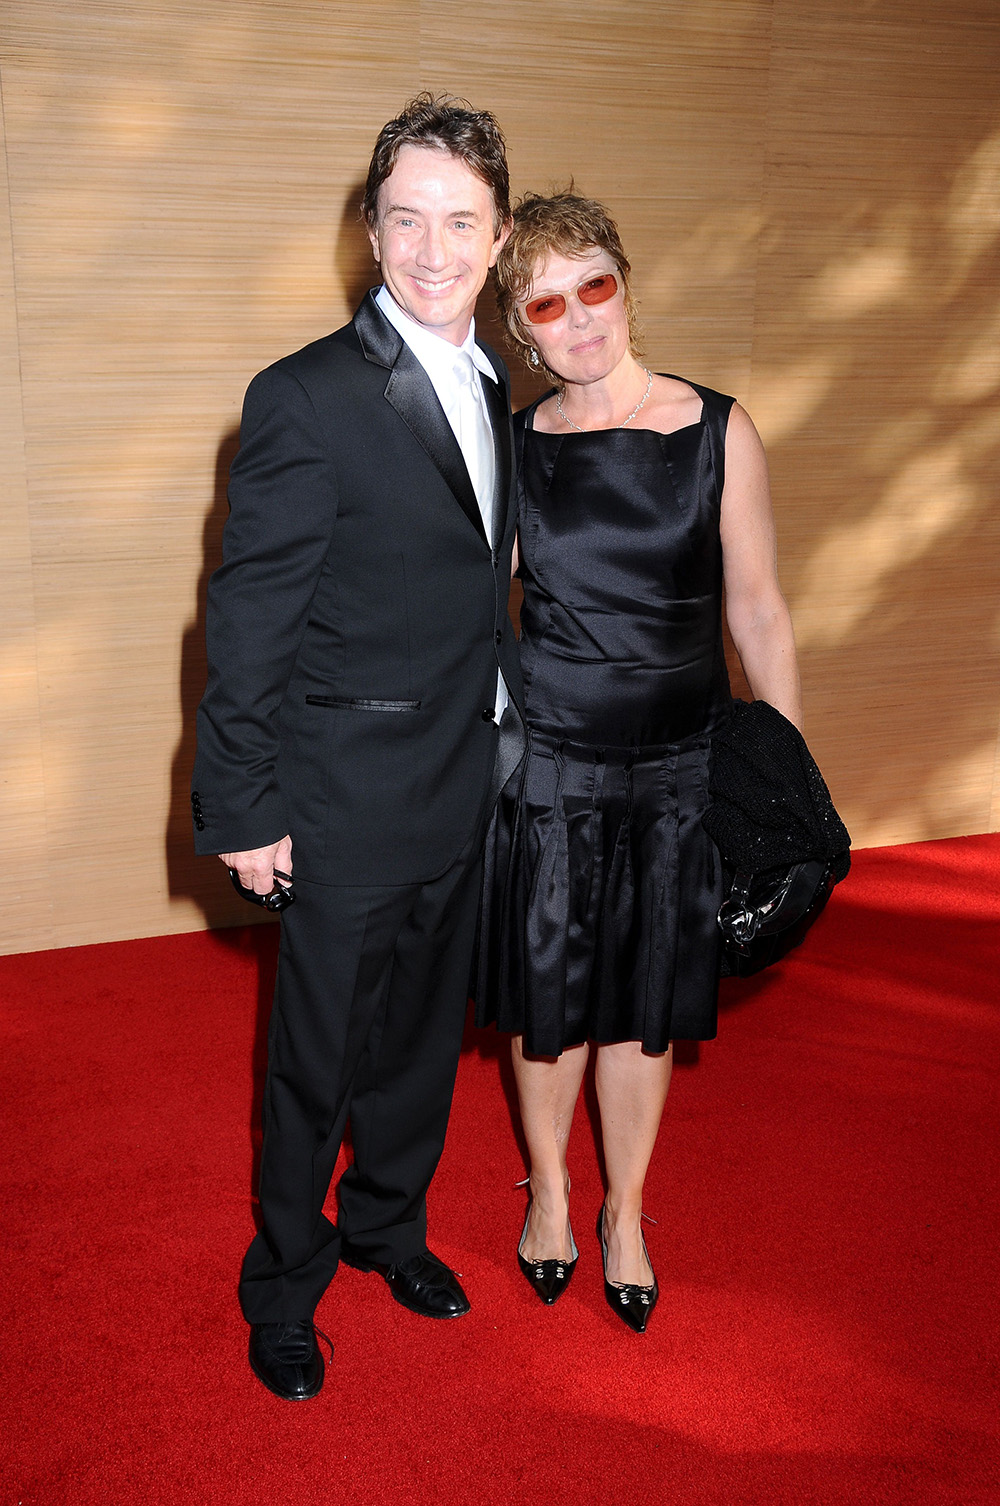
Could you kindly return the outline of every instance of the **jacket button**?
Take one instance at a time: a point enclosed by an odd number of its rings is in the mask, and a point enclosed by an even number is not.
[[[495,633],[495,641],[498,645],[501,644],[503,638],[503,634],[502,630],[498,629]]]
[[[488,708],[483,710],[482,715],[482,719],[486,722],[492,722],[494,719],[495,713],[493,708]]]
[[[195,821],[195,826],[198,831],[203,831],[205,828],[205,824],[204,820],[199,817]]]
[[[200,796],[199,792],[195,791],[191,795],[191,801],[192,805],[197,804],[200,800]]]

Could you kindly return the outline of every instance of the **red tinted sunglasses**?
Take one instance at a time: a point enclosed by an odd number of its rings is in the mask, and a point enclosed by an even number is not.
[[[550,293],[528,301],[523,307],[523,316],[528,323],[536,325],[555,321],[565,313],[567,306],[566,296],[561,293]],[[590,277],[581,282],[574,291],[579,301],[588,306],[598,305],[612,299],[618,291],[618,280],[613,273],[608,272]]]

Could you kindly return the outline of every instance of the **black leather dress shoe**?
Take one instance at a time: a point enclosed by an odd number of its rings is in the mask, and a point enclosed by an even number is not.
[[[307,1319],[301,1321],[252,1324],[249,1345],[249,1363],[255,1375],[274,1394],[288,1400],[308,1399],[317,1396],[323,1385],[325,1367],[313,1323]]]
[[[376,1271],[383,1276],[395,1300],[411,1311],[431,1318],[456,1318],[470,1311],[470,1304],[455,1274],[441,1261],[428,1251],[389,1265],[371,1261],[344,1239],[341,1246],[341,1257],[350,1266],[363,1272]]]

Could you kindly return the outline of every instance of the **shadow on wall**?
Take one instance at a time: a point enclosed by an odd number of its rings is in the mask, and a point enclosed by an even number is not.
[[[352,185],[342,212],[335,243],[334,269],[340,281],[348,307],[353,313],[369,289],[378,287],[382,280],[377,265],[374,260],[366,226],[360,216],[360,207],[366,180],[362,178]]]
[[[205,520],[202,567],[197,588],[195,617],[186,627],[182,638],[179,682],[182,728],[171,766],[171,794],[165,841],[168,884],[171,897],[195,899],[209,928],[274,921],[236,895],[216,859],[196,857],[193,849],[190,792],[196,745],[196,714],[205,686],[207,668],[205,641],[206,596],[209,580],[222,559],[223,532],[228,512],[227,492],[229,472],[239,446],[239,431],[233,428],[223,435],[218,446],[212,501]],[[355,308],[378,279],[366,231],[357,211],[365,183],[362,178],[349,190],[340,220],[335,245],[335,268],[349,307]]]
[[[165,840],[168,883],[171,897],[192,897],[200,904],[208,927],[222,927],[265,920],[265,916],[235,895],[218,860],[194,855],[190,790],[195,751],[195,718],[206,680],[205,612],[208,581],[222,559],[222,536],[228,512],[227,491],[229,470],[238,448],[239,432],[232,429],[223,436],[218,448],[212,504],[205,518],[202,570],[198,581],[196,615],[184,631],[181,647],[179,693],[182,715],[181,733],[171,765],[171,796]]]

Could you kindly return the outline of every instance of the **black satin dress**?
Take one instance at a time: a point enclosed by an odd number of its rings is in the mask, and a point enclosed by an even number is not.
[[[478,1022],[524,1035],[528,1053],[553,1056],[576,1043],[641,1040],[649,1051],[664,1051],[671,1039],[711,1039],[716,1031],[721,864],[700,820],[706,804],[709,735],[725,717],[731,700],[721,627],[722,557],[719,526],[727,422],[733,399],[690,383],[703,400],[701,421],[666,436],[633,428],[555,435],[533,430],[534,404],[514,419],[523,434],[519,535],[524,598],[520,644],[530,739],[526,763],[501,797],[490,834],[475,985]]]

